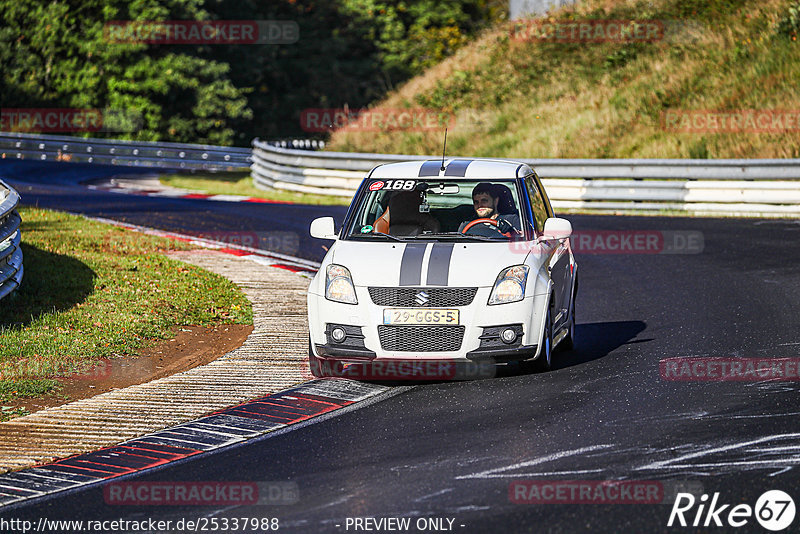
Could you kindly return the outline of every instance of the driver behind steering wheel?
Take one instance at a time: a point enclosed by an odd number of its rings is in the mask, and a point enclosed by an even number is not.
[[[473,205],[476,215],[476,219],[487,219],[498,222],[496,225],[487,221],[479,223],[471,227],[467,232],[476,235],[481,235],[489,237],[496,237],[498,232],[510,237],[521,235],[521,226],[519,216],[515,214],[503,214],[501,217],[498,211],[499,195],[497,188],[503,186],[498,186],[485,182],[481,182],[476,185],[472,191]],[[458,231],[463,233],[468,224],[473,221],[463,221],[459,227]]]

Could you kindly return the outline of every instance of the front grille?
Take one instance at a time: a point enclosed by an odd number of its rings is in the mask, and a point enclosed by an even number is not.
[[[411,352],[436,352],[455,351],[460,350],[465,331],[465,326],[408,326],[378,325],[378,332],[382,349],[388,351]]]
[[[421,307],[417,300],[417,295],[423,291],[428,295],[428,300],[424,307],[443,307],[466,306],[471,304],[477,292],[477,288],[448,288],[380,287],[369,287],[368,290],[373,303],[380,306]]]

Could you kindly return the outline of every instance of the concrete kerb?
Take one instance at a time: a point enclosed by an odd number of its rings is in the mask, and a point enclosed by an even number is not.
[[[245,401],[280,391],[308,380],[306,342],[298,343],[297,334],[306,328],[305,305],[299,301],[288,309],[281,294],[273,289],[277,283],[290,292],[306,291],[309,279],[285,269],[279,269],[239,256],[213,250],[170,252],[172,257],[225,276],[240,286],[254,306],[254,330],[241,347],[204,366],[147,383],[109,392],[98,396],[47,409],[0,424],[0,473],[16,470],[117,444],[135,437],[166,428]],[[296,328],[286,329],[284,322],[290,322]]]

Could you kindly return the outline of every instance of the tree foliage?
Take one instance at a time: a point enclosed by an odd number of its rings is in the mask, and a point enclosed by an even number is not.
[[[503,2],[496,0],[269,0],[25,0],[0,0],[0,46],[2,107],[104,109],[119,112],[131,121],[128,133],[108,133],[121,138],[247,145],[254,135],[264,138],[302,134],[299,118],[303,109],[314,107],[362,107],[381,97],[386,91],[452,53],[481,28],[503,16]],[[123,21],[209,20],[295,20],[301,29],[299,42],[289,45],[167,45],[109,42],[103,28],[108,22]]]

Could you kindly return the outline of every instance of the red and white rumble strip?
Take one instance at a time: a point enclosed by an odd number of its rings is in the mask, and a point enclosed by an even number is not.
[[[330,413],[377,396],[391,389],[385,386],[338,379],[323,379],[313,381],[216,412],[208,416],[175,426],[109,447],[20,471],[0,475],[0,510],[7,506],[54,493],[100,483],[174,462],[193,456],[232,445]],[[126,486],[108,487],[105,493],[106,501],[115,504],[135,504],[120,501],[126,498]],[[296,488],[294,493],[284,491],[278,496],[284,499],[288,493],[297,500]],[[192,488],[183,488],[190,498]],[[202,501],[203,493],[197,498]],[[219,494],[215,487],[214,495]]]
[[[266,203],[271,204],[292,204],[289,202],[277,201],[239,195],[214,195],[202,193],[190,192],[182,190],[168,188],[162,189],[140,189],[121,187],[109,184],[102,185],[88,185],[87,187],[90,189],[108,192],[144,196],[167,198],[200,199],[212,201],[231,202]]]

